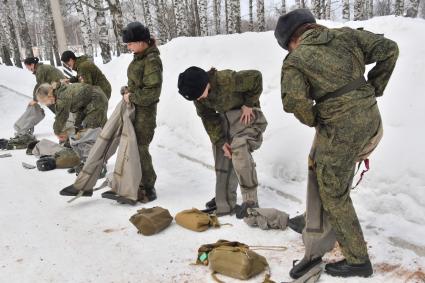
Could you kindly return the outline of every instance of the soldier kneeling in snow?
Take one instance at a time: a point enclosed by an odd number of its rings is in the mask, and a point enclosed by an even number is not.
[[[194,101],[195,106],[213,145],[216,175],[216,194],[214,199],[207,203],[207,207],[211,211],[215,210],[217,215],[223,215],[236,213],[237,218],[245,217],[248,208],[258,207],[257,189],[258,185],[255,162],[252,157],[251,153],[262,145],[262,135],[266,128],[267,122],[260,108],[259,98],[262,92],[262,76],[260,72],[255,70],[249,70],[237,72],[230,70],[218,71],[214,68],[207,72],[197,67],[191,67],[179,75],[178,83],[179,93],[189,101]],[[241,188],[243,202],[241,206],[236,205],[236,193],[238,182]]]

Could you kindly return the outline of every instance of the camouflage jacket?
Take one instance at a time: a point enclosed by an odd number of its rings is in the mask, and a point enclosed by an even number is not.
[[[60,87],[54,90],[54,94],[56,98],[55,109],[56,116],[55,117],[55,121],[53,126],[54,132],[57,135],[62,133],[64,129],[70,113],[77,113],[83,111],[95,98],[93,94],[93,86],[83,83],[75,83],[71,84],[61,84]],[[100,107],[103,105],[97,105]],[[99,93],[103,95],[100,91]]]
[[[78,82],[80,77],[82,78],[83,82],[92,85],[99,86],[108,98],[109,99],[111,95],[111,86],[109,82],[105,76],[99,68],[86,56],[81,56],[77,58],[75,63],[74,70],[77,71],[77,78],[70,82]]]
[[[219,113],[224,113],[230,110],[239,109],[244,105],[250,107],[260,107],[259,98],[262,92],[262,73],[256,70],[248,70],[236,72],[231,70],[218,71],[213,69],[208,72],[209,76],[209,81],[211,88],[207,98],[194,102],[198,114],[201,118],[204,126],[213,144],[223,144],[225,139],[225,134],[222,127],[222,119]]]
[[[283,109],[287,112],[292,113],[303,123],[309,126],[315,126],[319,123],[329,123],[349,117],[351,113],[357,113],[371,107],[376,104],[376,97],[383,95],[384,90],[390,78],[398,57],[398,48],[395,42],[384,37],[367,31],[353,29],[346,27],[338,29],[321,28],[309,30],[302,35],[300,45],[294,50],[288,54],[283,63],[281,80]],[[368,74],[367,84],[357,89],[340,96],[326,100],[318,104],[314,104],[314,100],[334,91],[363,76],[365,71],[365,65],[377,62]]]
[[[65,77],[61,71],[53,66],[47,64],[47,65],[41,64],[43,63],[38,63],[36,66],[35,72],[34,73],[36,77],[36,84],[33,91],[33,100],[37,101],[36,97],[35,95],[36,91],[41,84],[46,83],[59,82],[60,80],[65,78]]]
[[[134,58],[128,67],[127,73],[128,81],[128,89],[131,94],[130,94],[129,100],[137,106],[149,106],[158,103],[161,91],[162,83],[162,73],[163,69],[161,60],[159,56],[159,49],[155,46],[151,46],[143,52],[138,54],[134,54]]]

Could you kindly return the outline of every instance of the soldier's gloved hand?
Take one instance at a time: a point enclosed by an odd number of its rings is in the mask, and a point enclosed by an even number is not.
[[[122,86],[120,90],[121,95],[123,95],[127,93],[128,93],[128,87],[126,86]]]

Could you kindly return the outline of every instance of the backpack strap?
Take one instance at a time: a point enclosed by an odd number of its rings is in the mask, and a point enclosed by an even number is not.
[[[315,98],[316,104],[319,104],[331,98],[335,98],[357,89],[361,87],[367,83],[364,77],[362,75],[361,77],[353,81],[352,81],[333,92],[325,94],[325,95],[316,99]]]

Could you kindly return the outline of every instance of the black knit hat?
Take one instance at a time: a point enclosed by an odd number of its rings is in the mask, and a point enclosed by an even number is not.
[[[66,63],[69,62],[70,59],[76,60],[76,56],[74,52],[73,51],[67,50],[68,51],[64,51],[61,56],[61,61]]]
[[[309,9],[297,9],[284,15],[280,16],[276,26],[274,34],[280,46],[286,50],[288,50],[288,45],[292,35],[297,29],[299,27],[304,24],[309,23],[317,23],[313,15]]]
[[[201,96],[205,90],[209,82],[209,78],[207,72],[200,68],[195,66],[192,66],[179,75],[178,81],[178,85],[179,93],[185,98],[190,101],[195,100]]]
[[[149,29],[139,22],[134,22],[130,23],[124,28],[123,33],[123,42],[126,43],[133,42],[137,42],[141,41],[148,42],[150,38],[150,34]]]
[[[39,58],[37,57],[28,57],[24,60],[24,64],[26,65],[37,64],[39,62]]]

